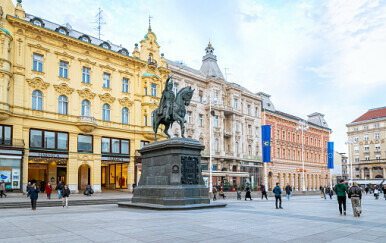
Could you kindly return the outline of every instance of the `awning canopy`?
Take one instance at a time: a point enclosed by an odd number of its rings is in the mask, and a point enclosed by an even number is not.
[[[212,171],[212,177],[227,177],[225,176],[232,177],[243,177],[248,178],[250,177],[248,172],[237,172],[219,171]],[[202,171],[202,175],[205,176],[210,176],[210,172],[208,171]]]
[[[372,180],[368,179],[370,180],[353,180],[353,182],[357,182],[355,183],[363,185],[367,184],[365,185],[370,184],[377,185],[382,183],[385,179],[370,179]]]

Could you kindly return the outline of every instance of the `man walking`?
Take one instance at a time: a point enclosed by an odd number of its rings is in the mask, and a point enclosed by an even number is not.
[[[251,194],[251,190],[249,184],[246,189],[245,199],[246,201],[248,197],[251,201],[252,199]]]
[[[45,189],[46,183],[44,179],[40,182],[40,190],[43,194],[45,191]]]
[[[68,207],[68,199],[70,195],[70,190],[67,185],[64,185],[64,187],[61,193],[62,199],[63,197],[62,203],[63,209],[64,207],[65,205],[67,209]]]
[[[288,183],[285,189],[286,190],[286,194],[287,200],[291,200],[290,199],[292,192],[292,188]]]
[[[36,185],[36,183],[32,183],[32,184],[27,194],[27,198],[29,197],[31,201],[31,208],[32,210],[36,210],[36,205],[38,197],[39,189]]]
[[[276,187],[273,190],[274,195],[275,193],[275,199],[276,209],[283,209],[281,205],[281,195],[282,191],[279,185],[280,185],[280,183],[276,183]],[[278,205],[278,200],[279,202],[279,208]]]
[[[216,195],[217,195],[217,191],[216,187],[213,187],[212,194],[213,192],[213,201],[216,201],[217,200]]]
[[[267,195],[267,194],[266,190],[265,185],[261,185],[261,190],[262,194],[261,199],[263,200],[264,195],[267,201],[268,200]]]
[[[347,186],[344,184],[344,180],[341,180],[340,183],[339,183],[335,186],[334,190],[337,196],[339,207],[340,215],[342,215],[342,207],[343,205],[344,215],[346,215],[346,194],[348,191]]]
[[[354,182],[352,187],[349,189],[348,193],[348,197],[351,198],[353,213],[354,217],[360,217],[361,212],[362,214],[361,205],[361,201],[362,193],[360,188],[358,187],[356,182]]]
[[[58,185],[57,183],[58,198],[61,199],[62,198],[61,193],[62,189],[63,191],[64,183],[63,185],[62,181],[59,181]]]
[[[0,184],[0,197],[2,198],[4,194],[5,198],[7,195],[5,193],[6,189],[5,184],[3,179]]]

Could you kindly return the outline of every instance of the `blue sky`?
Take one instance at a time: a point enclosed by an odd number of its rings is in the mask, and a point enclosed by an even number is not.
[[[209,39],[214,46],[220,69],[229,68],[228,81],[236,82],[255,92],[262,91],[271,94],[275,107],[279,110],[305,118],[315,111],[323,113],[333,132],[331,139],[336,142],[335,147],[339,152],[346,152],[346,124],[352,121],[371,108],[386,106],[386,7],[386,1],[353,0],[347,1],[336,0],[328,1],[278,1],[227,0],[210,1],[198,0],[192,1],[170,0],[67,0],[63,1],[41,0],[23,0],[23,7],[27,12],[60,24],[70,23],[74,29],[97,36],[93,23],[99,7],[103,9],[106,24],[102,28],[102,38],[122,45],[132,52],[135,43],[139,42],[147,32],[149,13],[152,17],[152,29],[156,34],[162,51],[167,59],[184,61],[188,66],[199,69],[204,51]]]

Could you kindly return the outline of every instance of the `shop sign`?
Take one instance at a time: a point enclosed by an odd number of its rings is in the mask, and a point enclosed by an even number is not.
[[[130,158],[116,157],[104,157],[102,156],[101,160],[104,161],[120,162],[130,162]]]
[[[29,163],[28,167],[31,169],[47,169],[47,164],[41,164],[33,163]]]
[[[68,154],[58,154],[54,153],[38,152],[30,152],[29,155],[30,157],[34,157],[49,158],[68,158]]]

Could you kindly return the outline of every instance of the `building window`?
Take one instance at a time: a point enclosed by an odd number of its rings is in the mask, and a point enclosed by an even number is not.
[[[255,107],[255,117],[258,117],[258,109],[259,108]]]
[[[93,151],[92,147],[93,143],[93,137],[89,135],[80,135],[79,133],[78,138],[78,152],[91,152]]]
[[[237,100],[238,99],[234,98],[234,109],[238,110],[237,109]]]
[[[258,127],[255,127],[255,137],[258,137],[258,133],[259,129]]]
[[[30,148],[42,148],[53,149],[64,150],[68,150],[68,133],[51,131],[47,131],[34,129],[30,129]]]
[[[217,115],[215,115],[214,118],[214,127],[219,127],[219,120]]]
[[[176,95],[177,95],[178,89],[178,85],[179,84],[175,83],[173,85],[173,90],[175,94]]]
[[[144,118],[144,126],[147,126],[147,115],[145,115]]]
[[[146,145],[149,144],[149,141],[141,141],[140,144],[140,148],[142,148]]]
[[[358,127],[354,127],[354,131],[358,131]]]
[[[110,144],[111,139],[110,138],[106,138],[102,137],[101,142],[101,149],[102,153],[110,153],[111,149],[110,151],[110,146],[111,142]]]
[[[249,105],[247,105],[247,114],[250,115],[250,110],[251,106]]]
[[[127,108],[123,108],[122,111],[122,124],[128,124],[129,122],[129,112]]]
[[[369,151],[369,145],[365,145],[364,148],[365,151]]]
[[[368,125],[366,125],[365,127],[364,125],[364,130],[368,130]]]
[[[39,20],[35,20],[33,21],[34,25],[41,27],[42,25],[42,24]]]
[[[379,139],[380,137],[380,133],[379,132],[375,132],[374,137],[376,138],[374,139]]]
[[[202,103],[203,101],[203,95],[201,90],[199,93],[199,102]]]
[[[375,150],[380,150],[380,144],[375,144]]]
[[[103,87],[106,88],[110,88],[110,74],[106,73],[103,73]]]
[[[251,125],[248,125],[248,135],[252,135],[252,130]]]
[[[219,141],[216,137],[215,139],[215,145],[214,143],[215,148],[215,152],[219,152]]]
[[[356,145],[354,147],[354,153],[358,153],[359,151],[359,147],[360,146]]]
[[[13,127],[9,126],[0,125],[0,145],[12,145],[12,128]]]
[[[191,113],[189,110],[187,113],[187,123],[190,124],[191,124]]]
[[[300,152],[299,150],[297,156],[298,160],[302,159],[300,157]]]
[[[369,140],[369,134],[364,134],[364,139],[365,141]]]
[[[58,102],[58,113],[60,114],[67,115],[68,113],[68,100],[66,96],[62,95],[60,97],[59,95]]]
[[[105,121],[110,121],[110,106],[108,104],[104,104],[102,107],[102,120]]]
[[[369,161],[370,159],[369,155],[366,155],[365,158],[366,161]]]
[[[42,93],[38,90],[36,90],[32,92],[32,108],[33,110],[37,110],[42,111],[43,109],[43,97]]]
[[[33,69],[34,71],[43,72],[43,56],[38,54],[33,54]]]
[[[292,155],[293,159],[292,157],[293,161],[295,161],[295,151],[294,149]]]
[[[235,153],[238,153],[238,142],[236,140],[235,145]]]
[[[68,78],[68,63],[63,61],[60,61],[59,66],[59,77],[66,78]]]
[[[379,128],[379,123],[375,123],[377,124],[374,124],[374,128]]]
[[[84,67],[82,69],[82,82],[85,83],[90,84],[90,68]]]
[[[155,84],[151,84],[151,96],[157,97],[157,85]]]
[[[58,31],[60,34],[67,35],[66,31],[64,29],[60,28]]]
[[[359,140],[358,136],[354,137],[354,142],[358,142]]]
[[[90,102],[87,100],[83,100],[81,104],[82,105],[82,109],[81,112],[82,116],[90,116]]]
[[[234,130],[237,131],[238,131],[238,122],[236,119],[234,122]]]
[[[89,43],[90,42],[88,38],[85,36],[84,36],[80,39],[83,41]]]
[[[147,95],[147,87],[145,87],[144,90],[144,95]]]
[[[376,154],[375,158],[376,156],[376,160],[380,160],[381,159],[381,155],[380,154]]]
[[[290,131],[289,133],[288,131],[287,137],[288,141],[291,141]]]
[[[282,158],[285,159],[285,154],[286,156],[285,149],[281,150],[283,151],[282,154]]]
[[[201,114],[200,113],[198,119],[199,123],[199,127],[203,127],[203,115]]]
[[[122,92],[128,93],[129,87],[128,79],[127,78],[123,78],[122,83]]]
[[[282,134],[282,140],[285,140],[285,131],[283,131]]]

